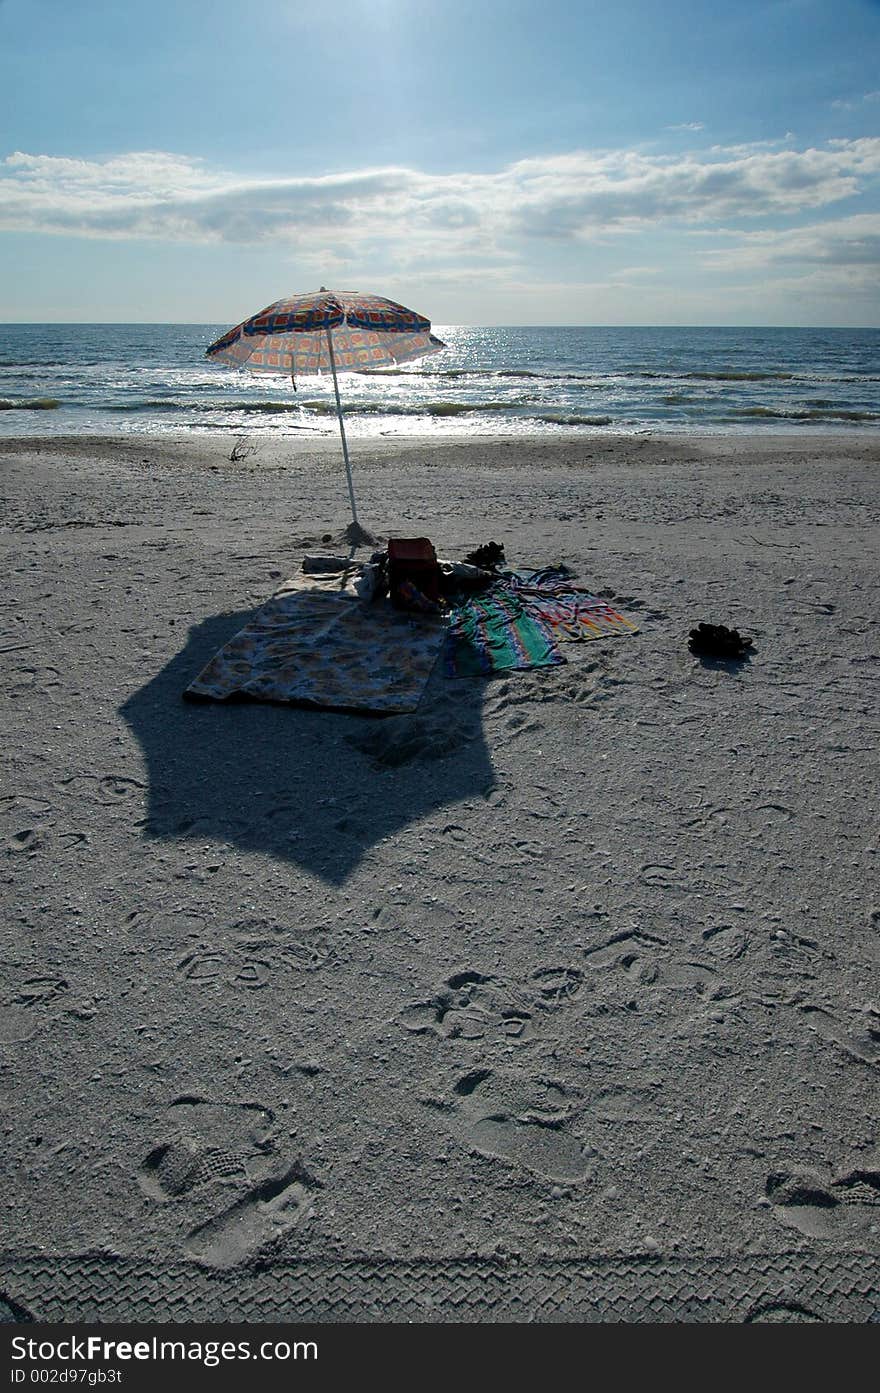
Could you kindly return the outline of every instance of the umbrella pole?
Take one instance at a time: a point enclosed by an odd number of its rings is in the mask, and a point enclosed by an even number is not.
[[[336,403],[340,431],[354,528],[359,531],[360,527],[357,515],[353,483],[350,465],[336,368],[331,329],[329,324],[326,328],[330,362],[333,378]]]

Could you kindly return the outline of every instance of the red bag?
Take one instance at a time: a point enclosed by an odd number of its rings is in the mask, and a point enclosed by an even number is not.
[[[438,604],[441,597],[441,573],[433,544],[426,538],[411,539],[389,539],[388,546],[389,592],[392,603],[399,608],[413,608],[412,601],[405,593],[401,594],[401,587],[408,581],[430,604]]]

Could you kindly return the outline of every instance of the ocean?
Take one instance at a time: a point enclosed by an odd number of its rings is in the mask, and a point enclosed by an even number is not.
[[[880,420],[880,329],[589,327],[523,328],[434,325],[434,332],[448,344],[444,351],[401,368],[340,376],[347,432],[353,439],[386,436],[552,435],[785,431],[876,430]],[[299,379],[295,393],[289,377],[252,374],[205,361],[205,348],[228,326],[223,324],[0,324],[0,435],[230,432],[240,436],[309,432],[328,435],[337,432],[332,382],[328,377]]]

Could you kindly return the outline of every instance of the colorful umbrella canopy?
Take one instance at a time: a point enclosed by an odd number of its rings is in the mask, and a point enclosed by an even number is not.
[[[322,287],[320,291],[281,299],[222,335],[205,351],[208,358],[258,372],[289,373],[295,382],[296,376],[332,372],[351,505],[354,531],[363,532],[358,522],[337,374],[337,370],[362,370],[412,361],[446,347],[431,331],[430,320],[384,297],[354,292],[331,292]]]

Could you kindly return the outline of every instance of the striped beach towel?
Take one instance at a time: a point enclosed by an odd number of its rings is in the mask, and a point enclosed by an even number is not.
[[[489,591],[466,599],[452,609],[444,657],[445,672],[450,676],[477,676],[499,671],[548,667],[566,662],[557,644],[636,632],[638,627],[604,600],[574,585],[564,568],[550,567],[539,570],[522,569],[503,572]]]
[[[556,665],[565,662],[544,622],[527,611],[524,600],[500,583],[487,592],[471,597],[452,609],[444,654],[444,665],[447,676],[462,677],[486,675],[496,671],[538,668]]]

